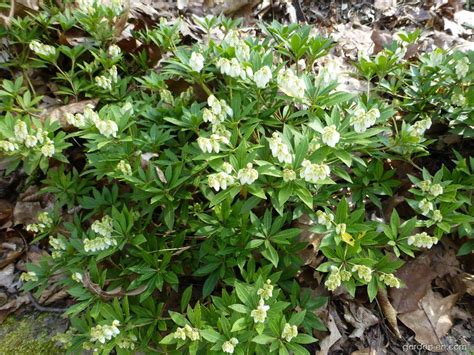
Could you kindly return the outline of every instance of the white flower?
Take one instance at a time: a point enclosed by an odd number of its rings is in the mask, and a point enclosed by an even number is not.
[[[376,121],[380,116],[380,111],[376,108],[371,108],[366,114],[366,128],[368,128],[376,123]]]
[[[98,113],[93,110],[93,106],[91,106],[87,105],[84,110],[84,114],[79,117],[76,118],[78,126],[76,127],[82,127],[86,125],[86,123],[96,124],[96,122],[100,120]],[[77,117],[81,114],[76,114]]]
[[[209,138],[202,137],[198,137],[197,142],[200,149],[205,153],[213,153],[211,152],[219,153],[220,151],[220,143],[228,144],[229,142],[227,138],[216,134],[212,134]]]
[[[190,66],[192,70],[199,73],[202,69],[204,66],[204,58],[201,53],[196,52],[192,52],[189,62],[189,66]]]
[[[114,65],[109,69],[109,73],[110,79],[112,83],[116,83],[118,80],[118,71],[116,65]]]
[[[407,241],[409,246],[410,245],[414,245],[416,247],[421,248],[423,247],[429,249],[435,244],[437,244],[438,240],[436,237],[432,237],[427,234],[426,232],[421,232],[423,233],[418,233],[409,237]]]
[[[428,64],[433,67],[437,67],[438,66],[442,63],[444,59],[444,55],[442,51],[443,50],[435,50],[430,53],[429,60]]]
[[[106,90],[110,91],[112,88],[112,81],[111,79],[104,76],[96,76],[95,79],[97,86],[105,90]]]
[[[251,184],[258,179],[258,174],[257,170],[253,169],[253,165],[252,163],[248,163],[246,167],[247,168],[240,169],[238,172],[237,178],[239,179],[241,184],[243,185],[247,184],[249,185]]]
[[[339,271],[336,267],[333,267],[325,282],[325,286],[327,287],[329,291],[333,291],[337,289],[341,284],[341,277]]]
[[[390,273],[388,274],[381,274],[379,278],[381,282],[382,280],[385,284],[386,285],[390,287],[400,288],[401,287],[401,283],[399,279],[394,276],[394,275]]]
[[[245,70],[244,72],[239,62],[236,58],[232,58],[230,61],[230,64],[229,71],[227,74],[232,77],[236,78],[243,75],[245,76]]]
[[[12,152],[18,149],[18,145],[15,143],[9,141],[3,140],[4,141],[0,141],[0,149],[1,149],[6,152]]]
[[[431,187],[431,181],[429,180],[425,180],[421,181],[419,185],[422,191],[425,192],[429,192],[429,191]]]
[[[224,58],[220,58],[217,62],[216,65],[220,70],[222,74],[224,74],[228,75],[228,74],[230,70],[230,62],[228,59]]]
[[[109,120],[97,120],[95,124],[96,128],[99,130],[100,134],[104,135],[106,137],[111,137],[109,136],[115,137],[117,136],[118,128],[118,127],[115,121]]]
[[[21,280],[25,282],[31,281],[34,282],[38,281],[38,278],[35,272],[31,271],[29,272],[25,272],[21,274],[20,279]]]
[[[425,131],[429,129],[430,128],[432,123],[431,119],[427,118],[416,122],[406,130],[410,133],[411,136],[418,137],[420,137],[424,135]]]
[[[297,326],[286,323],[282,332],[281,337],[282,338],[289,342],[295,337],[298,335],[298,331]]]
[[[248,61],[250,57],[250,49],[248,45],[244,42],[242,41],[241,40],[237,46],[235,46],[235,54],[238,59],[244,61]]]
[[[110,46],[109,47],[107,52],[110,57],[114,59],[120,56],[121,52],[121,51],[120,47],[114,44]]]
[[[268,66],[264,66],[254,73],[253,78],[253,79],[255,83],[258,88],[265,88],[269,82],[272,78],[272,74],[271,70]]]
[[[342,235],[346,233],[347,225],[344,223],[340,223],[336,225],[335,231],[337,235]]]
[[[56,250],[66,250],[66,246],[65,242],[61,239],[60,238],[50,237],[49,239],[49,243],[52,248]]]
[[[433,184],[430,188],[430,194],[435,197],[436,197],[442,194],[443,192],[443,187],[439,184]]]
[[[46,45],[38,41],[32,41],[29,45],[29,47],[35,54],[45,56],[47,57],[55,55],[56,51],[54,47],[49,45]]]
[[[92,15],[95,11],[96,0],[76,0],[77,5],[80,11]]]
[[[226,190],[228,186],[234,183],[234,179],[232,176],[225,172],[220,172],[218,173],[209,175],[208,178],[208,184],[209,186],[217,191],[221,190]]]
[[[28,129],[26,123],[22,121],[17,121],[14,127],[15,140],[21,143],[22,142],[25,140],[28,135]]]
[[[224,38],[224,40],[229,46],[233,47],[237,46],[240,42],[239,34],[237,30],[230,30],[226,35]]]
[[[372,277],[372,270],[370,267],[363,265],[354,265],[351,270],[352,272],[356,272],[358,273],[358,277],[368,283],[371,281]]]
[[[228,162],[224,162],[222,165],[221,169],[226,173],[229,174],[231,174],[233,170],[233,166],[229,163]]]
[[[200,335],[198,330],[194,328],[193,328],[186,324],[184,328],[184,329],[186,335],[191,341],[195,341],[200,339]]]
[[[77,272],[76,272],[71,275],[72,280],[79,283],[82,283],[83,279],[83,277],[81,273]]]
[[[458,61],[455,67],[456,74],[459,79],[465,78],[465,77],[469,71],[469,66],[470,64],[468,56],[464,57]]]
[[[300,99],[304,99],[305,95],[306,85],[303,79],[300,78],[294,74],[293,70],[289,69],[281,69],[278,74],[277,78],[277,82],[279,87],[282,92],[291,97]]]
[[[420,209],[422,213],[422,214],[426,215],[431,211],[433,210],[433,206],[432,202],[428,201],[427,199],[423,199],[423,200],[419,202],[418,206]]]
[[[98,325],[90,329],[90,340],[91,342],[95,342],[97,341],[103,344],[107,342],[106,341],[110,340],[120,334],[120,329],[119,331],[118,326],[120,326],[120,322],[118,320],[114,320],[111,325]]]
[[[324,128],[322,134],[322,139],[323,143],[324,143],[330,147],[335,147],[338,142],[339,142],[340,138],[340,134],[337,130],[335,125],[331,125]]]
[[[235,347],[239,342],[237,338],[234,337],[223,343],[222,348],[223,352],[232,354],[234,351]]]
[[[24,142],[26,147],[32,148],[33,147],[38,143],[38,139],[35,136],[31,135],[26,136],[26,137]]]
[[[294,171],[290,169],[284,169],[283,172],[283,180],[284,182],[288,182],[292,181],[296,179],[296,175],[295,171]]]
[[[277,158],[280,163],[286,163],[291,164],[293,158],[289,150],[289,147],[282,141],[280,133],[276,132],[274,132],[269,140],[269,145],[272,152],[272,155]]]
[[[329,177],[330,173],[330,169],[328,165],[324,164],[313,164],[307,160],[302,161],[302,168],[300,172],[300,176],[308,182],[312,183],[316,183]]]
[[[259,296],[265,300],[266,300],[272,297],[272,294],[274,286],[271,284],[271,280],[268,279],[262,288],[258,289],[257,294]]]
[[[319,209],[316,213],[316,214],[318,218],[318,223],[322,225],[326,226],[326,228],[330,228],[332,225],[332,221],[334,221],[334,215],[330,213],[326,213],[320,210]]]
[[[260,298],[259,304],[256,309],[255,309],[251,311],[251,316],[254,320],[254,323],[264,323],[266,319],[267,315],[267,311],[271,308],[269,306],[264,304],[264,300]]]
[[[177,339],[186,340],[186,334],[184,328],[178,327],[174,333],[174,338]]]
[[[380,117],[380,113],[377,108],[373,108],[366,112],[362,107],[358,107],[353,113],[350,124],[354,126],[354,130],[358,133],[362,133],[375,124],[376,120]]]
[[[132,169],[130,165],[127,161],[123,160],[122,160],[117,164],[116,169],[123,174],[123,175],[128,176],[132,175]]]
[[[456,93],[458,94],[453,94],[451,100],[453,105],[460,107],[464,106],[466,103],[466,97],[461,93]]]
[[[105,250],[112,246],[117,245],[117,241],[113,238],[101,237],[97,237],[93,239],[87,239],[89,238],[84,239],[84,250],[87,252],[93,252]]]
[[[107,215],[106,215],[100,220],[95,220],[91,226],[92,231],[102,236],[107,238],[111,237],[111,235],[113,231],[113,221],[111,217]]]
[[[443,219],[443,218],[442,214],[440,210],[434,210],[433,213],[433,218],[432,216],[433,221],[435,221],[437,223],[441,222]]]
[[[46,157],[52,157],[55,153],[55,148],[54,143],[52,140],[48,139],[45,144],[41,147],[41,153]]]

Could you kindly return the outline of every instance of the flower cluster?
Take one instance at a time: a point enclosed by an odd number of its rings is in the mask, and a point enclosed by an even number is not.
[[[296,172],[291,169],[284,169],[282,175],[284,182],[288,182],[293,181],[295,180],[297,176],[296,177]]]
[[[287,95],[291,97],[303,100],[305,96],[306,85],[303,79],[299,78],[292,69],[282,69],[278,72],[277,81],[278,85],[281,91]]]
[[[373,272],[371,268],[367,266],[363,265],[354,265],[351,270],[353,272],[357,272],[359,278],[363,280],[368,283],[372,280],[372,272]]]
[[[120,334],[120,330],[117,328],[120,326],[120,322],[118,320],[114,320],[111,325],[98,325],[90,329],[90,342],[94,342],[98,341],[99,343],[104,344],[108,341]]]
[[[354,129],[357,133],[362,133],[375,124],[377,120],[380,116],[380,112],[377,108],[373,108],[366,112],[365,108],[359,107],[354,111],[351,121],[351,125],[353,125]]]
[[[420,120],[416,122],[412,125],[407,128],[408,133],[413,137],[417,138],[421,138],[424,134],[426,130],[427,130],[431,127],[432,123],[431,119],[427,118],[426,119]]]
[[[412,245],[419,248],[425,248],[430,249],[433,245],[437,244],[438,240],[436,237],[432,237],[427,234],[426,232],[422,232],[408,237],[408,245]]]
[[[338,142],[339,142],[340,138],[340,134],[337,130],[335,125],[331,125],[324,128],[321,136],[323,143],[324,143],[330,147],[335,147]]]
[[[226,353],[233,354],[236,346],[239,342],[237,338],[234,337],[224,342],[222,346],[222,351]]]
[[[274,132],[269,140],[269,146],[273,156],[278,159],[279,163],[284,163],[291,164],[293,160],[293,156],[290,152],[289,146],[283,142],[280,132]]]
[[[456,62],[455,71],[458,78],[461,79],[465,77],[469,71],[469,64],[470,66],[469,58],[466,56]]]
[[[315,184],[329,177],[330,173],[330,169],[328,165],[324,164],[313,164],[307,160],[302,161],[302,168],[300,172],[300,176],[306,181]]]
[[[385,284],[386,285],[390,287],[399,288],[401,287],[401,283],[400,280],[391,273],[387,274],[381,274],[379,277],[380,281],[383,281]]]
[[[103,75],[95,77],[95,81],[98,87],[108,91],[112,90],[112,84],[114,84],[118,82],[119,78],[117,68],[114,64],[107,72],[107,75]]]
[[[292,325],[288,323],[287,322],[284,326],[284,328],[281,335],[281,338],[287,340],[285,341],[289,342],[298,335],[298,330],[296,325]]]
[[[334,215],[331,213],[327,213],[320,210],[319,209],[316,213],[318,219],[318,223],[325,226],[327,228],[331,228],[332,224],[332,223],[334,220]]]
[[[35,272],[32,271],[21,273],[20,280],[24,282],[28,282],[30,281],[34,282],[38,281],[38,278]]]
[[[257,170],[254,169],[252,163],[248,163],[246,167],[247,168],[240,169],[238,172],[237,178],[239,179],[241,184],[243,185],[247,184],[249,185],[251,184],[258,179],[259,174],[258,174]]]
[[[29,48],[36,54],[45,57],[51,57],[55,56],[56,52],[56,50],[53,46],[47,45],[35,40],[36,41],[32,41],[29,45]]]
[[[253,80],[258,88],[265,88],[272,78],[272,73],[270,67],[266,66],[264,66],[258,70],[254,73]]]
[[[267,312],[270,308],[269,306],[265,304],[263,299],[260,299],[257,308],[251,311],[251,316],[254,320],[254,323],[264,323],[267,317]]]
[[[424,199],[419,202],[418,206],[422,213],[422,214],[426,215],[430,213],[429,212],[433,210],[433,203],[427,200],[428,199]]]
[[[224,100],[217,99],[214,95],[210,95],[207,101],[209,108],[205,108],[203,111],[203,121],[211,123],[212,129],[212,133],[209,138],[203,137],[198,137],[197,142],[199,147],[203,152],[212,153],[212,152],[219,153],[221,149],[220,143],[228,145],[229,143],[230,134],[221,123],[228,117],[232,117],[233,113],[232,109],[227,104]]]
[[[53,224],[53,221],[49,215],[48,212],[40,212],[37,217],[38,223],[30,224],[26,225],[26,230],[29,231],[36,233],[42,232]]]
[[[48,136],[48,132],[44,131],[41,127],[36,128],[36,133],[30,133],[28,127],[26,123],[22,121],[17,121],[14,127],[14,138],[12,139],[0,141],[0,149],[6,152],[13,152],[20,149],[20,145],[25,145],[23,146],[30,149],[38,147],[42,155],[46,157],[52,157],[55,153],[55,148],[54,143]]]
[[[119,58],[121,54],[121,50],[120,47],[114,44],[108,47],[107,54],[113,59],[117,59]]]
[[[183,327],[185,328],[178,327],[175,332],[174,334],[174,338],[177,339],[186,340],[188,337],[191,341],[195,341],[200,339],[200,334],[198,329],[193,328],[187,324]]]
[[[50,237],[49,239],[49,243],[52,248],[54,249],[52,252],[52,257],[53,259],[58,258],[62,255],[62,251],[66,250],[66,244],[62,238],[58,237]]]
[[[257,294],[259,296],[263,299],[266,300],[272,297],[273,293],[273,288],[275,287],[271,284],[271,280],[268,279],[262,288],[258,289]]]
[[[191,67],[192,71],[200,73],[199,72],[203,69],[204,65],[204,59],[203,55],[197,52],[192,52],[189,62],[189,66]]]
[[[100,235],[108,238],[111,237],[112,232],[113,230],[112,219],[110,216],[106,215],[99,221],[99,220],[94,221],[92,225],[91,226],[92,231]]]
[[[88,238],[84,239],[84,250],[87,252],[93,252],[105,250],[112,246],[117,245],[117,241],[111,236],[113,231],[112,218],[106,215],[100,221],[96,220],[91,226],[91,230],[100,236],[93,239]]]
[[[228,173],[224,171],[221,172],[208,175],[208,184],[209,186],[217,191],[221,190],[226,190],[228,186],[233,184],[234,182],[234,177],[232,176]]]
[[[132,170],[131,166],[128,162],[124,160],[120,160],[116,167],[116,170],[126,176],[128,176],[132,175]]]
[[[116,343],[119,348],[123,349],[134,350],[135,348],[135,344],[138,339],[134,334],[129,334],[131,335],[121,337],[120,339],[116,340]]]

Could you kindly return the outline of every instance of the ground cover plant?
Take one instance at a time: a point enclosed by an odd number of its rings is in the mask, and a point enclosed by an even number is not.
[[[317,236],[324,261],[313,270],[324,275],[322,282],[329,292],[343,287],[351,296],[363,291],[371,302],[389,288],[404,288],[403,282],[394,274],[404,263],[447,237],[462,243],[459,254],[470,254],[474,248],[472,195],[474,159],[453,149],[443,166],[424,166],[431,145],[437,144],[437,127],[467,140],[473,136],[473,53],[441,50],[407,56],[408,50],[419,41],[420,32],[398,34],[397,40],[375,55],[364,55],[354,64],[354,75],[368,85],[364,93],[347,92],[339,88],[338,75],[324,59],[336,43],[309,26],[260,23],[258,36],[240,33],[240,20],[211,16],[193,19],[204,35],[204,41],[191,41],[182,34],[181,20],[165,21],[132,33],[145,47],[129,54],[117,45],[115,32],[124,10],[120,2],[82,1],[61,11],[52,6],[29,16],[14,18],[3,32],[15,49],[4,67],[10,78],[2,80],[0,92],[0,146],[8,174],[22,169],[29,177],[26,184],[42,183],[41,193],[54,195],[54,206],[37,215],[37,222],[25,226],[33,243],[45,246],[50,252],[23,274],[24,290],[39,296],[49,283],[61,285],[75,301],[66,311],[72,327],[60,338],[69,354],[85,349],[100,353],[132,354],[136,352],[165,353],[308,354],[315,340],[313,331],[326,329],[314,312],[328,300],[324,296],[313,297],[310,286],[299,276],[306,267],[301,255],[309,244],[302,231]],[[70,108],[54,115],[39,108],[44,96],[54,97]],[[72,31],[82,34],[80,44],[64,43],[61,38]],[[395,196],[406,196],[404,208],[389,202]],[[395,172],[402,166],[409,172],[405,179]],[[48,80],[48,87],[35,85],[38,77]],[[159,62],[150,55],[150,47],[161,54]]]

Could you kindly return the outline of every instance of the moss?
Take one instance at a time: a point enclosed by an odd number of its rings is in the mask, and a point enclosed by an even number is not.
[[[0,325],[0,355],[29,355],[33,354],[46,355],[64,354],[64,350],[58,347],[52,339],[55,333],[49,335],[47,324],[51,321],[47,319],[48,315],[44,314],[36,317],[32,316],[28,316],[18,320],[13,317],[7,318],[5,322]]]

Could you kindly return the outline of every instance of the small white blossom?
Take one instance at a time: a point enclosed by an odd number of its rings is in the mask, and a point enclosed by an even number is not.
[[[238,59],[244,61],[248,61],[250,58],[250,49],[248,45],[243,41],[240,41],[236,47],[235,45],[235,54]]]
[[[252,163],[248,163],[246,167],[247,168],[240,169],[237,176],[240,181],[242,185],[248,184],[249,185],[251,184],[258,179],[258,174],[257,170],[253,169],[253,165]]]
[[[465,105],[467,101],[465,96],[461,93],[456,93],[458,94],[453,94],[451,98],[452,104],[456,106],[461,107]]]
[[[48,139],[45,144],[41,147],[41,153],[46,157],[52,157],[55,153],[55,148],[54,143],[52,140]]]
[[[98,87],[102,88],[102,89],[110,91],[112,88],[112,81],[111,79],[104,76],[97,76],[96,78],[95,76],[95,81]]]
[[[335,147],[338,142],[339,142],[340,138],[340,134],[337,130],[335,125],[331,125],[324,128],[322,134],[322,139],[323,143],[324,143],[330,147]]]
[[[435,244],[437,244],[438,240],[436,237],[432,237],[427,234],[426,232],[421,232],[423,233],[418,233],[409,237],[407,241],[409,246],[410,245],[414,245],[416,247],[421,248],[425,248],[429,249]]]
[[[192,341],[196,341],[200,339],[200,334],[198,329],[193,328],[186,324],[184,328],[185,333],[188,338]]]
[[[429,192],[431,187],[431,181],[429,180],[424,180],[422,181],[421,181],[419,185],[422,191],[425,192]]]
[[[289,342],[298,335],[298,330],[296,325],[292,325],[288,323],[286,323],[282,332],[281,337],[281,338],[287,340],[285,341]]]
[[[217,191],[221,190],[226,190],[228,186],[233,184],[234,183],[234,179],[232,176],[225,172],[220,172],[218,173],[209,175],[208,178],[208,184],[209,186]]]
[[[427,200],[428,199],[423,199],[423,200],[419,202],[418,206],[420,209],[422,213],[422,214],[426,215],[431,211],[433,210],[433,203]]]
[[[268,66],[264,66],[254,73],[253,78],[253,79],[255,83],[258,88],[265,88],[272,78],[272,74],[271,70]]]
[[[230,30],[226,35],[224,38],[224,40],[229,46],[233,47],[237,46],[240,42],[239,34],[237,30]]]
[[[443,194],[443,187],[439,184],[433,184],[430,188],[430,194],[435,197],[439,196],[439,195]]]
[[[267,312],[270,308],[269,306],[264,304],[264,300],[260,298],[259,304],[256,309],[255,309],[251,311],[251,316],[254,320],[254,323],[264,323],[267,317]]]
[[[233,166],[229,163],[228,162],[224,162],[221,167],[221,168],[225,173],[230,174],[231,174],[233,170]]]
[[[21,274],[20,279],[20,280],[24,282],[28,282],[30,281],[34,282],[38,281],[38,278],[35,272],[31,271],[29,272],[25,272]]]
[[[334,222],[334,215],[330,213],[326,213],[320,210],[319,209],[316,213],[316,214],[318,218],[318,223],[322,225],[326,226],[326,228],[330,228],[332,225],[333,220]]]
[[[52,248],[56,250],[66,250],[66,245],[64,241],[61,238],[49,237],[49,243]]]
[[[401,283],[399,279],[394,276],[394,275],[390,273],[388,274],[381,274],[379,278],[381,282],[382,280],[385,284],[386,285],[390,287],[399,288],[401,287]]]
[[[114,44],[110,46],[109,47],[107,51],[107,52],[110,57],[114,59],[120,56],[121,52],[121,51],[120,47]]]
[[[443,219],[443,218],[442,214],[440,210],[435,210],[434,209],[432,218],[436,223],[440,223]]]
[[[268,279],[264,285],[263,286],[263,287],[258,289],[257,294],[259,296],[263,299],[266,300],[272,297],[273,291],[274,286],[271,284],[271,280]]]
[[[114,65],[108,70],[109,74],[111,82],[111,83],[115,83],[118,82],[118,71],[116,66]]]
[[[37,145],[38,141],[39,140],[35,137],[37,136],[29,135],[27,136],[26,137],[24,143],[26,147],[31,148]]]
[[[237,338],[236,340],[234,337],[229,340],[224,342],[222,346],[222,350],[223,352],[233,354],[235,349],[235,346],[239,343]]]
[[[307,160],[302,161],[302,167],[300,172],[300,176],[308,182],[313,183],[317,183],[329,177],[330,173],[330,169],[328,165],[324,164],[313,164]]]
[[[111,137],[109,136],[115,137],[117,136],[118,128],[118,126],[116,122],[112,120],[97,120],[95,124],[96,128],[99,130],[100,134],[104,135],[106,137]]]
[[[100,220],[95,220],[91,226],[92,231],[102,236],[107,238],[111,237],[113,230],[113,221],[111,217],[107,215],[106,215]]]
[[[56,51],[54,47],[49,45],[46,45],[38,41],[32,41],[29,45],[29,47],[35,54],[40,55],[47,57],[55,55]]]
[[[25,140],[28,135],[28,129],[26,123],[22,121],[17,121],[14,127],[15,140],[21,143],[22,142]]]
[[[427,118],[416,122],[411,126],[407,129],[411,136],[416,137],[420,137],[424,135],[425,131],[429,129],[430,128],[432,123],[431,119]]]
[[[290,169],[284,169],[283,172],[283,180],[284,182],[288,182],[292,181],[296,179],[296,172]]]
[[[17,148],[19,148],[17,144],[9,141],[3,140],[1,141],[0,142],[0,149],[1,149],[6,152],[12,152],[19,149]]]
[[[118,326],[120,326],[120,322],[118,320],[114,320],[111,325],[98,325],[90,329],[90,340],[91,342],[95,342],[97,341],[103,344],[120,334],[120,329],[119,331]]]
[[[276,132],[274,132],[272,136],[273,137],[269,139],[269,145],[273,156],[277,158],[280,163],[286,163],[291,164],[293,160],[293,157],[290,152],[288,145],[284,144],[282,140],[280,133]]]
[[[93,239],[87,239],[89,238],[84,239],[84,250],[87,252],[91,252],[102,251],[108,249],[109,247],[117,245],[117,241],[113,238],[103,237],[97,237]]]
[[[77,272],[76,272],[72,274],[71,277],[72,280],[79,283],[82,283],[83,279],[83,277],[81,273]]]
[[[132,169],[130,165],[127,161],[123,160],[121,160],[117,165],[116,169],[123,174],[123,175],[128,176],[132,175]]]
[[[325,282],[325,286],[327,287],[329,291],[333,291],[337,289],[341,284],[341,277],[339,271],[336,267],[333,267]]]
[[[372,270],[370,267],[363,265],[354,265],[352,268],[351,272],[356,272],[358,273],[358,277],[368,283],[372,280]]]
[[[212,134],[209,138],[202,137],[198,137],[197,142],[200,149],[205,153],[213,153],[211,152],[219,153],[221,148],[220,147],[220,143],[229,144],[229,142],[227,138],[216,134]]]
[[[186,333],[184,329],[185,328],[178,327],[174,333],[174,338],[177,339],[186,340]]]
[[[204,65],[204,58],[201,53],[196,52],[192,52],[189,62],[189,66],[190,66],[192,70],[199,73],[203,69]]]
[[[293,70],[289,69],[281,69],[278,74],[277,78],[277,82],[279,87],[282,92],[291,97],[299,99],[304,99],[305,95],[306,85],[303,79],[300,78],[294,74]]]

